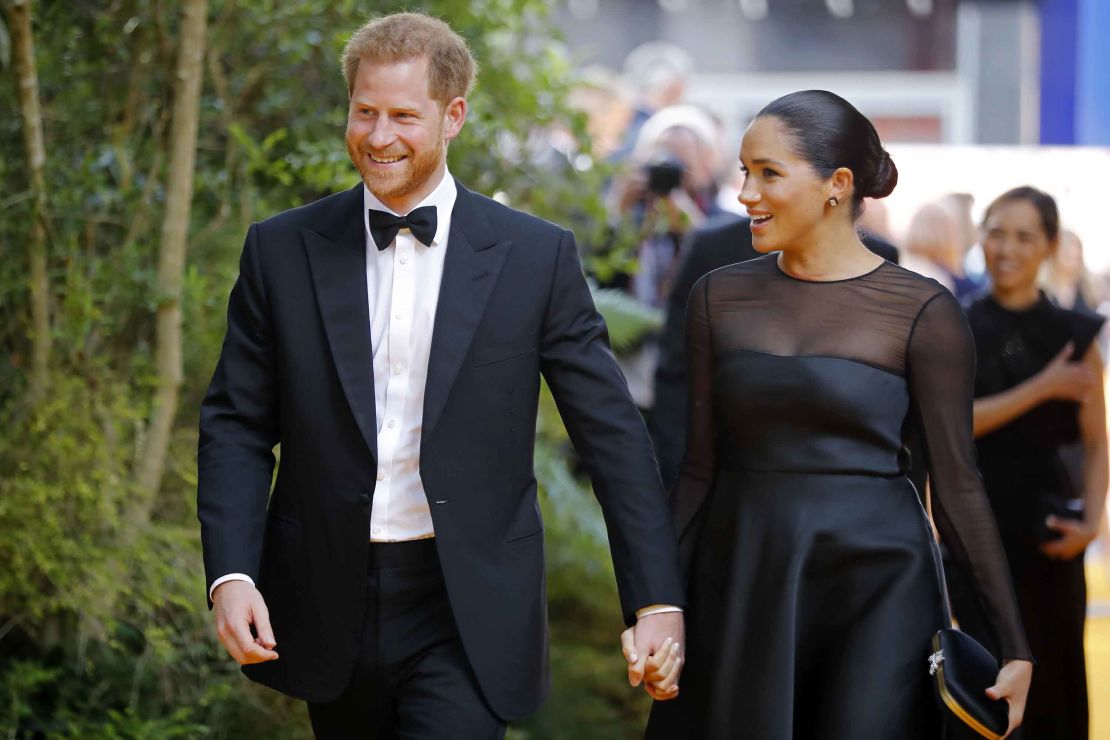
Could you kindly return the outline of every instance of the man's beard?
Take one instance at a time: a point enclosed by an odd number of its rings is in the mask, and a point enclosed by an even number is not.
[[[395,199],[406,195],[422,187],[435,172],[446,155],[446,141],[439,135],[436,147],[416,154],[410,149],[374,153],[376,157],[386,159],[398,156],[404,156],[401,166],[391,172],[382,172],[374,169],[367,161],[368,152],[360,148],[352,149],[352,145],[348,142],[348,153],[357,168],[366,187],[377,197],[382,200]]]

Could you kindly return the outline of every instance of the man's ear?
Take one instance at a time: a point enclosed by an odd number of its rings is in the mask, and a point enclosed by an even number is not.
[[[446,139],[451,140],[457,137],[461,131],[465,122],[468,111],[468,105],[466,99],[462,97],[456,97],[445,105],[443,112],[444,134]]]

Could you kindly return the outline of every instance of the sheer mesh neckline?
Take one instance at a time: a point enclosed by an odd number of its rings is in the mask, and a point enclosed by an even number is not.
[[[713,349],[720,356],[736,350],[753,350],[782,357],[799,356],[823,356],[857,361],[904,376],[906,347],[924,303],[945,290],[939,284],[885,261],[866,273],[851,278],[815,282],[790,276],[777,265],[777,255],[770,254],[716,270],[704,277],[705,291],[695,291],[690,301],[701,300],[712,330]]]
[[[884,259],[873,268],[857,275],[833,280],[818,280],[802,278],[791,274],[781,266],[779,255],[775,255],[772,260],[776,269],[781,276],[801,283],[814,284],[835,284],[848,282],[868,277],[873,275],[889,263]]]

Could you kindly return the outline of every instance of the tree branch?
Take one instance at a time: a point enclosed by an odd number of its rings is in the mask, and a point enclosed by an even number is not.
[[[32,221],[28,247],[32,354],[30,373],[30,401],[33,406],[43,397],[47,389],[51,339],[49,304],[49,283],[47,269],[47,196],[45,180],[46,154],[33,41],[31,0],[4,0],[3,7],[6,22],[11,36],[16,86],[22,120],[23,138],[32,196]]]
[[[175,81],[165,213],[162,226],[157,285],[156,339],[155,358],[158,382],[153,417],[144,440],[135,475],[140,499],[132,510],[133,524],[144,525],[149,519],[163,474],[183,376],[182,358],[181,297],[193,187],[207,15],[207,0],[183,0],[180,45],[175,72]]]

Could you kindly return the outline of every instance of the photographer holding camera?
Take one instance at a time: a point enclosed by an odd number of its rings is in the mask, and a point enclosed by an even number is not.
[[[643,303],[657,307],[665,306],[671,280],[685,234],[702,223],[705,219],[721,212],[716,204],[719,126],[708,113],[694,106],[677,105],[661,109],[645,123],[640,132],[629,172],[614,184],[613,194],[619,216],[634,223],[639,233],[637,253],[638,270],[630,279],[630,291]]]
[[[624,289],[644,304],[657,308],[665,307],[687,233],[701,225],[707,218],[723,213],[716,203],[718,185],[720,128],[717,122],[702,109],[688,105],[673,105],[654,113],[642,126],[626,173],[614,180],[609,196],[612,217],[622,222],[621,229],[635,229],[635,270],[604,282],[607,286]],[[656,341],[650,337],[638,352],[619,359],[634,400],[640,409],[649,410],[654,404],[653,380],[657,353]]]

